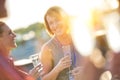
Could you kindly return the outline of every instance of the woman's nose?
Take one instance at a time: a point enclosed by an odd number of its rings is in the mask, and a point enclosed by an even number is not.
[[[13,37],[16,37],[16,35],[13,31],[13,35],[12,33]]]

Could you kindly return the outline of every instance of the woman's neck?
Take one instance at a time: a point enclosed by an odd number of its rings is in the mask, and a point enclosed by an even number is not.
[[[6,57],[9,57],[10,51],[9,50],[1,49],[0,47],[0,54],[1,54]]]
[[[71,43],[71,39],[70,35],[66,34],[60,36],[56,36],[57,41],[62,45],[70,45]]]

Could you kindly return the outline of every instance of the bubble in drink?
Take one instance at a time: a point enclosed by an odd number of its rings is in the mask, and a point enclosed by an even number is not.
[[[66,45],[68,46],[64,46],[62,47],[64,54],[64,56],[68,56],[67,55],[71,56],[71,52],[70,45]]]

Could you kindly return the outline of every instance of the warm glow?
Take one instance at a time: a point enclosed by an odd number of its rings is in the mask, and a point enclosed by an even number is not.
[[[120,38],[119,25],[119,14],[117,12],[113,12],[115,13],[112,13],[104,17],[104,23],[106,28],[107,38],[109,45],[112,50],[116,52],[120,51]]]
[[[102,1],[96,0],[94,0],[94,4],[92,1],[88,0],[83,0],[85,1],[81,2],[81,4],[78,4],[82,7],[81,8],[78,13],[76,17],[77,17],[73,23],[72,28],[72,37],[77,49],[78,49],[78,50],[82,55],[87,56],[91,54],[94,48],[94,43],[95,45],[94,40],[94,38],[92,34],[92,28],[90,28],[94,26],[93,25],[91,22],[93,21],[89,21],[93,19],[93,15],[92,15],[94,8],[95,10],[97,6],[98,9],[99,7],[102,3]]]
[[[48,8],[52,6],[57,5],[63,8],[67,12],[71,15],[73,16],[77,16],[81,14],[81,16],[83,16],[87,18],[87,15],[91,7],[92,9],[93,5],[98,4],[99,2],[99,0],[98,1],[94,0],[95,1],[87,0],[75,0],[77,1],[71,0],[50,0],[52,1],[46,0],[14,0],[16,1],[11,0],[7,0],[7,4],[5,5],[7,5],[8,13],[8,20],[6,22],[10,25],[12,29],[17,29],[21,27],[25,27],[33,23],[38,21],[43,22],[43,18],[45,13]]]
[[[13,29],[17,29],[22,27],[26,27],[35,22],[43,22],[44,15],[47,9],[52,6],[56,5],[62,7],[67,12],[71,15],[74,16],[78,15],[78,14],[83,11],[80,10],[84,10],[85,7],[86,9],[86,4],[88,7],[87,1],[89,0],[79,0],[81,1],[77,0],[76,1],[72,0],[50,0],[52,1],[48,0],[14,0],[16,1],[11,0],[7,0],[7,4],[8,14],[9,12],[8,17],[8,19],[6,21],[11,28]]]
[[[111,24],[108,28],[107,35],[108,41],[110,46],[113,50],[117,52],[120,51],[120,34],[116,27],[115,26]]]
[[[103,26],[103,17],[104,17],[102,13],[103,12],[106,10],[107,10],[111,7],[114,8],[118,6],[117,3],[118,2],[115,2],[115,0],[114,1],[114,3],[111,5],[109,4],[112,3],[110,0],[108,2],[110,2],[108,3],[104,0],[92,0],[94,1],[88,0],[83,0],[85,1],[81,0],[84,2],[79,3],[79,7],[80,6],[79,10],[76,15],[77,19],[75,17],[75,24],[73,21],[72,30],[72,37],[76,47],[81,54],[85,56],[90,55],[93,50],[93,49],[95,46],[94,40],[94,36],[101,34],[101,32],[93,34],[92,32],[93,30],[97,30],[104,29]],[[110,37],[112,38],[108,39],[110,42],[111,47],[115,50],[119,50],[117,49],[120,48],[120,45],[118,41],[120,41],[119,35],[118,31],[113,30],[115,29],[110,29],[109,31],[111,36]],[[109,18],[106,22],[109,24],[111,19],[109,21]],[[110,25],[104,25],[107,26],[111,26],[111,23]],[[102,34],[105,34],[105,32],[103,33],[102,31]],[[114,37],[112,36],[113,34],[114,36]],[[93,35],[90,34],[92,33]],[[112,32],[110,31],[112,30]]]
[[[102,54],[100,50],[96,48],[95,48],[91,55],[90,54],[90,59],[94,65],[98,68],[100,68],[104,67],[105,63],[105,59]]]
[[[112,75],[110,71],[107,71],[103,72],[101,76],[100,75],[100,80],[112,80]]]
[[[80,20],[79,18],[77,22],[77,19],[73,25],[71,35],[72,33],[72,37],[75,45],[78,50],[83,56],[87,56],[90,55],[94,47],[94,40],[92,36],[91,35],[90,30],[89,30],[87,25],[85,25],[87,24],[81,21]]]
[[[118,8],[119,5],[118,0],[110,0],[112,1],[107,0],[108,3],[109,1],[109,6],[111,9],[115,9]]]

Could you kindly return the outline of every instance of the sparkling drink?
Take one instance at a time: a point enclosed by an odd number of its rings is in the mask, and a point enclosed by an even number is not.
[[[68,56],[72,57],[71,54],[71,49],[70,45],[66,45],[68,46],[64,46],[62,47],[64,54],[64,56],[70,55]],[[74,80],[74,76],[73,78],[72,73],[70,73],[71,69],[71,67],[69,67],[69,73],[68,71],[69,75],[69,80]],[[71,57],[71,59],[72,59],[72,58]]]

